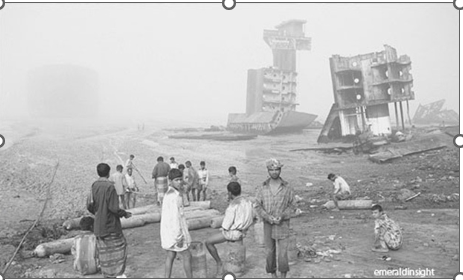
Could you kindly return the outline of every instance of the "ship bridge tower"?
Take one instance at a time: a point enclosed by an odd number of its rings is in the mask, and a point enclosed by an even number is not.
[[[272,50],[273,56],[273,67],[248,70],[248,82],[247,105],[246,112],[248,115],[259,112],[281,112],[296,111],[297,80],[296,63],[296,52],[299,50],[311,50],[311,38],[305,37],[304,26],[306,20],[288,20],[276,26],[276,30],[264,30],[263,35],[264,40]]]

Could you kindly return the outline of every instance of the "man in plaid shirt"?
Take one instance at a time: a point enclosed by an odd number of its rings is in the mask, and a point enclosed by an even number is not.
[[[374,230],[375,234],[375,241],[373,246],[372,251],[377,252],[388,252],[390,248],[392,250],[397,250],[401,248],[403,241],[402,232],[399,225],[394,221],[387,216],[380,205],[377,204],[372,206],[372,215],[375,219],[375,226]]]
[[[273,278],[277,277],[276,272],[277,268],[276,247],[276,242],[278,242],[278,269],[281,274],[281,278],[285,278],[289,269],[287,252],[290,229],[290,218],[296,207],[296,203],[294,197],[294,192],[287,182],[283,180],[280,176],[282,164],[276,159],[271,159],[266,162],[267,169],[270,176],[262,185],[257,188],[256,199],[257,197],[256,210],[262,218],[264,223],[264,235],[266,251],[266,271],[271,274]]]

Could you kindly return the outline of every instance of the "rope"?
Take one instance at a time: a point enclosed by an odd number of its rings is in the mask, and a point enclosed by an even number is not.
[[[32,226],[29,228],[23,237],[20,243],[17,247],[13,255],[7,264],[2,272],[2,275],[5,275],[9,267],[13,261],[20,248],[24,242],[28,234],[36,225],[42,216],[46,208],[47,203],[50,197],[50,187],[53,182],[59,165],[59,161],[58,161],[55,167],[53,175],[51,180],[49,184],[48,185],[47,196],[43,206],[42,210]]]

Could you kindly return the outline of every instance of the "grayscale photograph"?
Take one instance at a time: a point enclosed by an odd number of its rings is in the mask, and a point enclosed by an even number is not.
[[[459,8],[456,3],[251,3],[230,1],[211,3],[19,3],[5,2],[0,10],[0,278],[202,278],[232,280],[243,278],[453,278],[460,270],[460,219],[459,88]]]

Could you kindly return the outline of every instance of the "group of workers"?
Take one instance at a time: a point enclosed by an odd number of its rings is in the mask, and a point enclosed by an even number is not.
[[[264,241],[266,249],[266,271],[273,278],[277,278],[277,267],[281,278],[285,278],[289,270],[288,257],[288,243],[290,232],[290,218],[297,208],[294,190],[291,185],[280,177],[283,165],[276,159],[269,159],[266,163],[268,177],[256,189],[255,199],[251,200],[241,196],[241,181],[237,176],[235,167],[229,167],[230,180],[226,186],[229,202],[220,231],[209,236],[205,241],[205,246],[217,264],[216,276],[222,277],[224,271],[222,261],[214,245],[229,241],[242,243],[248,229],[254,222],[257,214],[263,221]],[[193,200],[199,200],[204,186],[207,188],[208,175],[205,163],[201,161],[200,168],[204,173],[197,172],[191,165],[190,160],[185,163],[187,170],[170,158],[170,164],[165,163],[160,156],[152,173],[157,191],[157,201],[162,207],[160,229],[161,246],[167,253],[165,265],[165,278],[170,278],[173,264],[177,253],[182,255],[184,269],[187,278],[193,278],[190,247],[191,239],[184,213],[185,200],[189,200],[189,192],[192,192]],[[119,208],[119,201],[115,183],[110,180],[110,166],[101,162],[97,167],[99,178],[92,186],[93,205],[88,206],[88,210],[95,215],[94,226],[94,233],[97,239],[97,248],[101,271],[105,277],[125,278],[125,265],[127,254],[127,244],[121,228],[120,218],[131,218],[131,213]],[[384,252],[390,249],[398,250],[402,244],[402,234],[399,226],[385,214],[380,205],[373,205],[372,214],[375,219],[375,241],[373,251]],[[337,201],[350,197],[350,189],[344,179],[331,173],[327,176],[335,186],[335,191],[332,196],[339,211]],[[132,154],[126,165],[128,170],[134,168]],[[196,186],[191,178],[197,176],[199,181]],[[206,174],[204,181],[200,174]],[[122,172],[117,166],[118,172]]]

